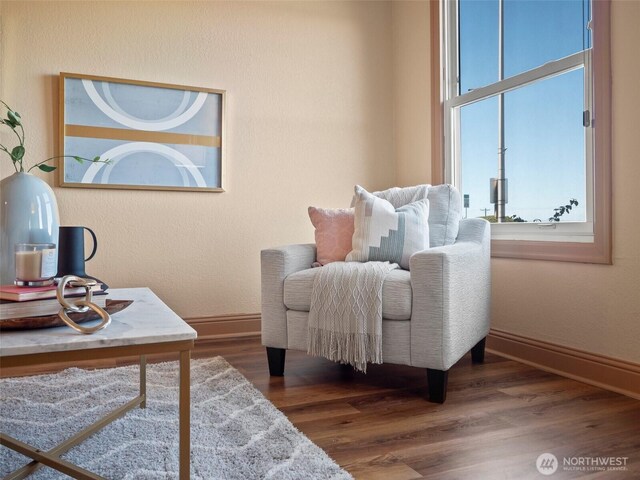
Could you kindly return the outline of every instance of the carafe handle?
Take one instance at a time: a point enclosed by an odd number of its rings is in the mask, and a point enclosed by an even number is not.
[[[84,228],[91,234],[93,241],[93,248],[91,254],[84,260],[85,262],[91,260],[94,256],[97,250],[97,239],[95,234],[91,229],[87,227],[82,227]]]

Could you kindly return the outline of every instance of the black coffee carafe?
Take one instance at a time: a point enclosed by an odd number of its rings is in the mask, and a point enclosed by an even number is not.
[[[95,233],[89,227],[79,226],[59,226],[58,251],[58,271],[56,277],[62,277],[66,275],[74,275],[80,277],[88,277],[85,271],[85,263],[93,258],[97,249],[97,241]],[[90,255],[85,259],[85,254],[84,229],[89,232],[93,240],[93,247]]]

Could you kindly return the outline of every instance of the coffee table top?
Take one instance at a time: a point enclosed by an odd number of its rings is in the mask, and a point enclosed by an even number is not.
[[[20,331],[0,332],[0,356],[5,357],[9,356],[111,347],[180,341],[197,339],[197,332],[192,328],[165,304],[148,288],[129,288],[127,289],[109,289],[107,298],[117,300],[133,300],[132,304],[125,309],[113,315],[109,326],[93,334],[81,334],[66,326],[52,328]],[[97,321],[84,324],[91,325]]]

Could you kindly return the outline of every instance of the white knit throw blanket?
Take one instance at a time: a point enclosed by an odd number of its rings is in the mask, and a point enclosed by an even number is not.
[[[388,262],[334,262],[321,267],[315,277],[312,290],[308,328],[308,353],[344,363],[349,363],[357,369],[366,373],[367,362],[382,363],[382,287],[386,276],[399,266]]]

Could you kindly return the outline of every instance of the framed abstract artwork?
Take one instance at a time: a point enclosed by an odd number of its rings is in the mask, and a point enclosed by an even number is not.
[[[60,73],[60,156],[60,187],[202,191],[223,192],[223,167],[225,92],[220,90],[66,73]],[[109,162],[79,162],[73,157],[92,158],[98,157]]]

